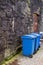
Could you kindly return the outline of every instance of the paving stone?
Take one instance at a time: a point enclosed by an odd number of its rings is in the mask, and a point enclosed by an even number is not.
[[[18,61],[18,64],[21,65],[43,65],[43,43],[41,43],[41,47],[35,55],[33,55],[33,58],[26,57],[22,55],[22,54],[17,57]]]

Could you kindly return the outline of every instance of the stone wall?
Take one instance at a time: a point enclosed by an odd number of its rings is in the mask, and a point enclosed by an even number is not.
[[[40,28],[40,32],[43,32],[43,0],[41,0],[42,4],[41,2],[41,20],[40,25],[41,23]]]
[[[13,53],[17,46],[21,44],[20,41],[21,43],[20,39],[20,35],[21,37],[22,35],[30,33],[30,27],[31,21],[30,20],[31,16],[30,9],[28,4],[31,4],[26,0],[0,0],[0,48],[2,49],[3,47],[3,51],[7,49],[8,48],[9,49],[10,47],[10,52]],[[1,49],[0,51],[2,52]],[[5,53],[8,51],[4,52]],[[3,43],[3,41],[4,41],[4,42]]]

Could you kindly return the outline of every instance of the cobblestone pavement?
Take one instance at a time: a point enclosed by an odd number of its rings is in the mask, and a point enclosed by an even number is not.
[[[18,56],[18,64],[21,65],[43,65],[43,42],[41,46],[41,47],[37,52],[34,56],[33,54],[33,58],[26,57],[21,54],[22,55]]]
[[[33,55],[33,58],[26,57],[21,54],[23,53],[20,54],[12,64],[8,64],[11,65],[43,65],[43,43],[42,43],[40,48],[37,52],[37,53]]]

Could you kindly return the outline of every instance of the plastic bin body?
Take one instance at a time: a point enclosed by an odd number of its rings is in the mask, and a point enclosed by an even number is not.
[[[33,36],[32,38],[32,35],[25,35],[27,36],[22,36],[22,51],[23,55],[28,56],[33,55],[34,51],[35,41],[35,37]]]
[[[31,34],[37,36],[36,43],[35,48],[36,46],[36,51],[40,46],[40,34],[34,33]]]
[[[35,53],[37,51],[38,47],[38,37],[32,33],[31,35],[36,36],[35,41],[34,52]]]

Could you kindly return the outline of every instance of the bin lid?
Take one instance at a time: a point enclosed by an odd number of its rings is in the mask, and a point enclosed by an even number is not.
[[[25,35],[21,37],[24,38],[31,38],[32,39],[37,37],[33,35]]]
[[[33,35],[40,36],[40,34],[36,33],[32,33]]]

